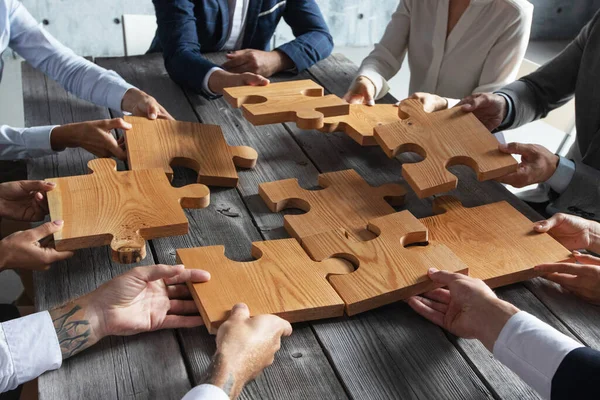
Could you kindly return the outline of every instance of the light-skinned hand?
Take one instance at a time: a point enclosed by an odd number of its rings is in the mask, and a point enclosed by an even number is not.
[[[547,220],[539,221],[534,224],[534,231],[542,233],[548,233],[555,239],[569,250],[589,250],[595,253],[600,253],[600,223],[569,214],[557,213]]]
[[[347,102],[351,104],[363,104],[371,106],[376,104],[374,98],[376,89],[374,83],[368,78],[364,76],[358,76],[354,81],[348,92],[344,95],[343,99]]]
[[[48,213],[48,208],[46,192],[50,191],[55,188],[55,183],[40,181],[29,180],[9,182],[0,184],[0,217],[14,220],[31,222],[43,220]]]
[[[293,61],[284,53],[278,50],[268,51],[264,51],[252,49],[243,49],[228,53],[226,56],[228,60],[220,67],[229,72],[239,74],[247,72],[262,76],[267,78],[279,72],[293,68]]]
[[[173,118],[162,105],[161,106],[155,98],[136,88],[132,88],[127,91],[123,97],[121,105],[123,111],[127,111],[135,116],[145,117],[151,120],[162,119],[173,120]]]
[[[436,289],[421,296],[415,296],[408,299],[408,303],[416,312],[437,325],[462,338],[475,338],[479,340],[491,351],[502,329],[511,316],[520,311],[511,304],[499,299],[495,294],[483,281],[460,274],[437,270],[432,268],[428,273],[431,280],[439,284],[445,285],[447,289],[442,288]]]
[[[499,95],[492,93],[477,93],[466,97],[457,104],[464,112],[472,112],[482,123],[487,129],[491,131],[497,128],[507,116],[508,111],[508,107],[506,99]]]
[[[55,221],[43,224],[35,228],[24,231],[17,232],[10,235],[0,241],[0,270],[9,269],[20,269],[43,270],[48,269],[52,263],[72,257],[73,253],[68,251],[60,252],[51,247],[44,239],[61,230],[63,226],[63,221]]]
[[[497,180],[503,183],[508,184],[517,188],[521,188],[532,184],[544,182],[551,178],[558,167],[559,157],[540,145],[531,144],[509,143],[509,144],[499,144],[499,150],[504,153],[521,155],[521,162],[518,167],[517,171],[504,176]]]
[[[270,82],[268,79],[256,74],[247,72],[245,73],[233,73],[222,70],[216,70],[211,75],[208,82],[209,89],[214,93],[222,94],[224,88],[242,86],[267,86]]]
[[[408,99],[413,99],[417,100],[421,102],[423,106],[423,110],[428,113],[430,113],[446,109],[448,108],[448,100],[440,96],[434,94],[419,92],[417,92],[408,97]]]
[[[578,252],[573,252],[573,256],[578,263],[556,263],[539,265],[535,267],[535,271],[545,274],[543,277],[560,285],[568,291],[592,304],[600,305],[600,258],[589,255],[585,255]]]

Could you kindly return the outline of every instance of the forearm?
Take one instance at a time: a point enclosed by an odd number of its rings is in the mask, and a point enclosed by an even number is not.
[[[246,382],[235,371],[236,369],[244,366],[233,365],[224,356],[217,352],[213,357],[204,381],[204,383],[216,386],[222,389],[226,395],[233,399],[237,398],[241,392]]]

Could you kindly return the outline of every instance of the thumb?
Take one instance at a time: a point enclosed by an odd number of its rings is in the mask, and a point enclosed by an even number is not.
[[[508,154],[517,154],[527,156],[532,155],[533,153],[531,146],[526,144],[516,143],[512,142],[512,143],[505,144],[501,143],[498,148],[501,152]]]
[[[249,318],[250,316],[250,311],[248,307],[245,303],[239,303],[234,305],[231,311],[231,313],[228,319],[231,320],[244,320]]]
[[[33,240],[38,241],[51,235],[56,232],[60,231],[63,227],[64,221],[60,220],[56,220],[58,221],[48,222],[43,224],[35,228],[30,229],[29,232]]]
[[[244,81],[243,81],[245,85],[256,86],[265,86],[269,84],[270,82],[268,79],[263,77],[264,76],[253,74],[247,74],[249,75],[244,75]]]
[[[581,264],[600,266],[600,258],[592,256],[593,255],[583,254],[577,251],[575,251],[572,253],[576,260]]]
[[[36,180],[26,180],[20,182],[21,188],[26,192],[45,192],[50,191],[56,187],[55,183],[46,181]]]
[[[148,119],[153,120],[157,119],[160,112],[160,110],[156,103],[152,101],[148,104],[147,109],[147,115]]]
[[[556,214],[549,218],[549,219],[537,222],[534,226],[534,230],[537,232],[541,233],[545,233],[557,226],[564,221],[564,215],[560,214]]]
[[[151,282],[163,279],[167,279],[172,277],[180,273],[184,269],[184,265],[175,265],[173,266],[169,265],[160,264],[156,265],[137,267],[133,269],[129,272],[136,277],[146,282]]]
[[[107,142],[106,145],[106,149],[114,156],[121,160],[125,161],[127,158],[126,152],[125,151],[119,144],[112,134],[108,133],[106,138]]]
[[[464,276],[465,275],[450,272],[448,271],[440,271],[434,268],[430,268],[428,271],[428,275],[432,281],[442,284],[446,286],[452,282]]]
[[[291,335],[293,331],[291,324],[287,321],[280,318],[281,328],[282,335],[281,333],[281,335],[286,337]]]
[[[124,119],[120,118],[116,118],[109,120],[106,125],[107,130],[112,129],[119,129],[128,130],[132,129],[132,124],[125,121]]]

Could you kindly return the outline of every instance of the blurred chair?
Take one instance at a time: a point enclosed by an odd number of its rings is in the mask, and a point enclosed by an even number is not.
[[[157,27],[156,18],[154,15],[145,15],[123,14],[122,20],[125,56],[141,55],[146,53],[150,46],[155,35]]]

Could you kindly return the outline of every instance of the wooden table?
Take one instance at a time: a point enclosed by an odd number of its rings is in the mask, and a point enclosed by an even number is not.
[[[243,399],[468,399],[491,398],[513,399],[536,398],[535,392],[503,366],[477,341],[458,339],[415,314],[405,303],[398,303],[354,317],[295,324],[292,337],[285,339],[273,365],[259,378],[247,386],[242,395]],[[388,159],[378,147],[362,148],[343,134],[325,134],[315,131],[300,131],[293,123],[255,127],[243,119],[241,112],[228,106],[223,99],[209,101],[178,86],[169,79],[160,55],[97,59],[98,64],[116,71],[133,84],[157,98],[176,119],[221,125],[231,145],[250,145],[259,152],[259,163],[253,170],[241,171],[238,189],[212,189],[210,208],[188,211],[191,232],[185,236],[149,241],[145,264],[161,263],[174,264],[176,248],[224,244],[229,258],[250,260],[250,242],[288,237],[283,228],[283,215],[270,213],[258,195],[258,183],[294,177],[305,187],[315,187],[318,173],[354,168],[372,185],[401,181],[401,161]],[[39,381],[40,399],[179,399],[193,386],[201,383],[214,349],[214,338],[201,328],[172,330],[129,337],[107,338],[92,348],[64,362],[61,369],[43,375]],[[536,279],[497,290],[500,296],[587,345],[600,349],[600,310],[561,292],[554,285]],[[110,250],[106,247],[80,251],[71,259],[35,276],[38,309],[48,309],[89,291],[133,266],[113,264],[110,260]],[[77,100],[52,81],[25,65],[23,69],[26,126],[68,123],[112,117],[108,110]],[[465,167],[453,167],[452,171],[460,177],[459,189],[453,192],[467,207],[506,200],[534,221],[540,218],[536,213],[495,182],[478,183],[472,171]],[[279,77],[275,80],[312,78],[331,92],[342,97],[358,68],[341,55],[333,55],[297,77]],[[84,174],[90,155],[81,151],[70,150],[29,163],[29,177],[33,179]],[[405,206],[418,217],[431,216],[431,199],[419,200],[411,191]],[[174,184],[180,185],[195,182],[195,173],[177,169]],[[224,59],[221,53],[209,56],[218,63]],[[391,103],[397,101],[388,95],[382,102]]]

